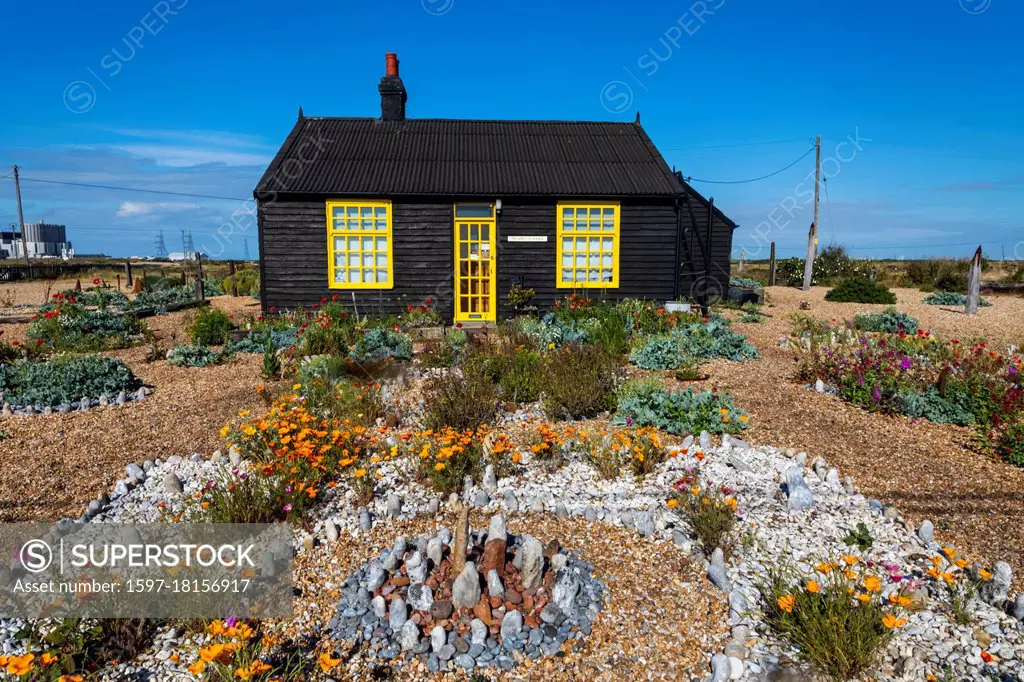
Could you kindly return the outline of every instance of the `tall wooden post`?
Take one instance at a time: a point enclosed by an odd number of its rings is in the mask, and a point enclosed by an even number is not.
[[[981,270],[982,248],[979,244],[972,260],[968,277],[968,289],[965,310],[966,315],[973,315],[977,314],[980,303]]]
[[[196,297],[200,300],[205,300],[205,295],[203,283],[202,260],[201,252],[195,252],[196,268],[197,266],[195,287],[196,291]]]
[[[234,297],[238,297],[237,279],[233,277],[236,273],[236,267],[234,261],[229,261],[229,275],[232,281],[232,292],[231,292]]]
[[[738,272],[743,272],[744,268],[744,251],[741,247],[739,254]]]
[[[32,275],[30,262],[27,247],[27,240],[24,221],[20,188],[19,169],[17,165],[13,165],[13,175],[15,184],[19,226],[21,234],[21,242],[23,255],[27,269],[27,278],[31,279]]]
[[[770,249],[770,260],[769,269],[768,286],[776,286],[776,247],[775,242],[771,242]]]
[[[131,263],[130,260],[126,260],[125,265],[126,277],[127,281],[126,283],[128,288],[132,288],[134,283],[133,280]]]
[[[811,225],[809,234],[802,290],[807,291],[811,288],[813,276],[813,267],[817,249],[818,239],[819,211],[820,171],[820,153],[821,139],[819,134],[816,138],[816,155],[813,221]]]

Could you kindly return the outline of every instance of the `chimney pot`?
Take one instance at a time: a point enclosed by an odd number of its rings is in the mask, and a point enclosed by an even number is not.
[[[386,77],[399,77],[399,61],[396,53],[386,53]]]

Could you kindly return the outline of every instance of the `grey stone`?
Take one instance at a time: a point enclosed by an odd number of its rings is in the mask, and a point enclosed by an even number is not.
[[[581,581],[579,576],[575,571],[568,569],[562,569],[556,573],[554,583],[552,589],[552,598],[554,603],[558,606],[561,611],[567,615],[572,615],[574,611],[576,598],[580,592],[581,586]]]
[[[427,505],[426,509],[427,513],[433,515],[438,513],[440,505],[440,500],[435,497],[430,499]]]
[[[591,522],[595,522],[598,518],[598,511],[592,507],[587,507],[584,511],[584,517],[586,521]]]
[[[483,490],[477,490],[473,497],[473,504],[480,507],[486,507],[490,502],[490,498],[487,492]]]
[[[517,498],[513,491],[507,490],[504,494],[504,504],[510,513],[517,513],[519,510],[519,503]]]
[[[735,455],[730,455],[727,461],[728,465],[737,471],[743,473],[749,473],[753,471],[753,468],[742,459]]]
[[[420,636],[419,629],[416,623],[411,620],[406,620],[401,627],[400,643],[403,650],[409,650],[414,648],[419,642]]]
[[[934,526],[932,522],[926,519],[921,523],[917,533],[921,541],[927,545],[934,541]]]
[[[1012,569],[1008,563],[1004,561],[999,561],[994,564],[992,575],[992,579],[987,583],[987,602],[999,607],[1008,597],[1009,590],[1012,584]]]
[[[643,537],[647,537],[653,534],[654,530],[654,523],[652,515],[649,511],[644,511],[635,516],[635,526],[638,533]]]
[[[723,592],[729,592],[732,588],[731,584],[726,573],[725,567],[721,564],[711,563],[708,569],[708,577],[711,582]]]
[[[362,531],[367,531],[371,530],[372,526],[370,515],[367,509],[363,508],[359,508],[359,526]]]
[[[1024,592],[1016,596],[1014,603],[1012,614],[1018,621],[1024,622]]]
[[[386,578],[386,572],[383,566],[380,562],[375,560],[371,562],[367,570],[366,589],[371,592],[377,590],[384,582]]]
[[[423,583],[426,579],[429,567],[426,555],[421,551],[417,551],[412,553],[406,563],[406,571],[411,583],[414,584]]]
[[[407,591],[408,603],[409,607],[417,611],[429,612],[433,604],[433,594],[431,588],[423,584],[412,584]]]
[[[475,659],[467,653],[463,653],[455,656],[455,663],[467,671],[471,671],[475,667],[476,663]]]
[[[484,645],[489,634],[489,631],[486,625],[480,619],[473,619],[470,624],[471,636],[471,641],[473,645]]]
[[[559,553],[552,556],[550,560],[550,569],[557,572],[562,569],[566,564],[569,558],[564,554]]]
[[[701,449],[705,451],[710,450],[711,446],[711,442],[710,435],[706,430],[700,432],[699,437],[699,444]]]
[[[443,545],[442,540],[438,537],[433,537],[428,540],[426,552],[428,558],[436,568],[441,562],[443,557]]]
[[[882,512],[884,518],[893,520],[898,519],[900,515],[897,508],[892,505],[884,505]]]
[[[825,483],[837,488],[841,486],[841,480],[839,471],[835,468],[829,468],[825,476]]]
[[[397,597],[390,603],[389,618],[389,624],[392,630],[396,633],[400,631],[408,619],[408,610],[405,602],[401,597]]]
[[[440,626],[436,626],[430,631],[430,636],[432,651],[436,652],[447,643],[447,636],[445,630]]]
[[[169,472],[165,477],[163,483],[164,491],[169,494],[180,494],[184,492],[183,485],[179,477],[174,472]]]
[[[568,512],[567,508],[565,504],[559,501],[555,508],[555,516],[560,518],[564,518],[568,517]]]
[[[402,508],[402,500],[399,495],[392,493],[387,497],[387,514],[393,518],[398,518],[401,516]]]
[[[126,467],[127,476],[132,477],[139,481],[145,481],[147,476],[141,467],[134,463],[129,463]]]
[[[481,592],[479,575],[473,562],[467,562],[463,570],[455,580],[452,589],[452,604],[455,609],[475,607],[480,600]]]
[[[819,393],[825,393],[825,385],[822,379],[817,379],[814,386],[815,391]]]
[[[490,597],[504,597],[505,591],[500,577],[496,569],[492,569],[488,571],[486,578],[488,593]]]
[[[799,468],[795,466],[788,467],[784,474],[788,499],[788,506],[791,511],[800,511],[812,507],[814,502],[812,493],[806,484]]]
[[[115,402],[118,405],[124,405],[127,401],[127,396],[126,391],[122,390],[116,395]]]
[[[442,661],[446,661],[451,660],[454,656],[456,652],[455,647],[449,644],[445,644],[436,651],[437,657]]]
[[[387,603],[383,596],[378,595],[371,600],[370,607],[374,615],[378,618],[383,620],[387,614]]]
[[[709,682],[725,682],[730,679],[731,672],[728,657],[723,654],[715,654],[712,658],[711,664],[712,672]]]
[[[544,558],[543,547],[540,541],[531,536],[525,536],[522,545],[517,555],[521,560],[520,568],[523,586],[527,589],[538,587],[541,582]]]
[[[523,625],[523,617],[521,612],[513,610],[508,612],[503,616],[500,627],[500,633],[503,641],[506,642],[515,637],[521,632]]]
[[[493,464],[487,464],[485,468],[482,483],[482,487],[489,493],[494,493],[497,489],[497,480],[495,470]]]
[[[336,542],[340,537],[338,525],[332,521],[328,520],[324,525],[325,534],[329,542]]]
[[[503,516],[499,514],[490,517],[487,534],[487,540],[507,540],[506,522]]]

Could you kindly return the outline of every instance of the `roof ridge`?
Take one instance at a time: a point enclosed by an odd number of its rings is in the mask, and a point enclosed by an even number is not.
[[[637,125],[632,121],[611,121],[576,119],[490,119],[448,118],[443,117],[433,118],[410,118],[399,121],[388,121],[388,123],[433,122],[487,123],[536,124],[581,124],[619,126],[623,127]],[[378,117],[365,116],[361,117],[345,116],[316,116],[304,115],[305,120],[342,121],[378,121],[383,123],[384,121]]]

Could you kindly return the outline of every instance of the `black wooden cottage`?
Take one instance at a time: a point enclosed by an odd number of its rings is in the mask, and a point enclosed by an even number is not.
[[[380,82],[382,118],[325,118],[300,116],[257,186],[262,307],[283,310],[317,303],[338,293],[346,305],[354,301],[361,312],[396,313],[430,299],[445,319],[465,323],[494,321],[506,311],[508,291],[515,284],[537,291],[533,303],[543,309],[573,291],[600,299],[635,297],[664,301],[693,299],[726,291],[734,223],[671,170],[639,123],[406,119],[406,90],[398,74],[398,59],[388,54],[387,74]]]

